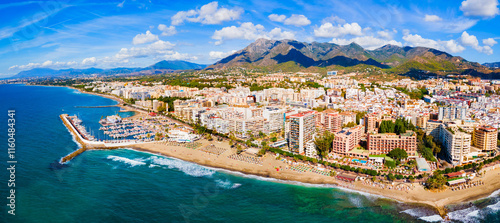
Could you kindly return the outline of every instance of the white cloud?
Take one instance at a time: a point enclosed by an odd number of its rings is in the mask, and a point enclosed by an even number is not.
[[[430,15],[426,14],[424,18],[424,21],[429,22],[433,22],[442,21],[442,18],[438,17],[440,16],[434,15]]]
[[[332,15],[332,16],[324,18],[322,21],[322,24],[327,23],[335,23],[344,24],[346,21],[343,19],[337,16]]]
[[[284,21],[284,24],[289,25],[297,26],[297,27],[301,26],[305,26],[311,24],[311,22],[306,16],[302,15],[292,14],[292,16],[288,18]]]
[[[124,4],[126,0],[124,0],[124,1],[116,5],[118,6],[116,7],[123,8]]]
[[[185,11],[180,11],[171,17],[172,22],[170,23],[173,25],[179,25],[184,23],[184,21],[201,23],[204,24],[219,24],[225,21],[237,20],[244,11],[240,8],[236,8],[230,9],[222,7],[218,8],[218,2],[215,1],[202,6],[200,9]]]
[[[335,37],[333,38],[342,37],[346,35],[352,35],[359,36],[363,35],[362,30],[358,23],[353,23],[349,24],[349,23],[342,25],[333,26],[332,23],[324,23],[318,28],[314,28],[314,33],[316,37],[324,37],[328,38]]]
[[[78,64],[78,63],[74,61],[68,62],[54,62],[50,60],[48,60],[42,63],[29,63],[25,65],[15,65],[10,67],[9,70],[27,70],[37,68],[44,68],[59,69],[68,68]]]
[[[175,45],[167,41],[166,41],[159,40],[155,42],[144,47],[133,47],[129,49],[125,48],[123,48],[114,56],[118,59],[141,58],[139,57],[156,56],[166,54],[172,54],[172,49]]]
[[[498,7],[499,3],[498,0],[466,0],[461,3],[460,10],[464,12],[464,15],[469,16],[475,16],[487,18],[488,17],[494,17],[499,14],[500,14]]]
[[[458,41],[453,40],[450,40],[446,41],[442,41],[440,42],[447,51],[454,53],[462,52],[462,51],[466,49],[457,42]]]
[[[303,15],[293,14],[288,18],[284,15],[272,14],[267,17],[272,21],[278,22],[282,22],[286,25],[291,25],[299,27],[301,26],[305,26],[311,24],[311,22],[307,17]]]
[[[378,31],[377,34],[382,38],[386,39],[390,39],[392,38],[392,34],[390,32],[386,31]]]
[[[162,36],[171,36],[176,34],[177,32],[176,27],[174,26],[167,26],[163,24],[159,24],[158,26],[158,30],[162,31]]]
[[[133,44],[136,45],[141,44],[148,43],[152,42],[157,41],[159,40],[158,36],[153,34],[148,30],[145,34],[141,34],[143,33],[136,35],[133,39]]]
[[[224,52],[220,51],[210,51],[209,54],[210,59],[221,59],[233,54],[238,51],[234,50],[231,50],[233,51]]]
[[[356,37],[351,39],[333,38],[331,42],[340,45],[346,45],[351,43],[354,42],[358,44],[364,48],[371,50],[381,47],[388,44],[399,46],[401,47],[403,43],[394,40],[390,40],[382,39],[371,36],[363,36],[361,37]]]
[[[461,36],[460,39],[462,43],[463,44],[467,46],[471,46],[476,47],[479,45],[479,41],[477,40],[476,36],[472,35],[469,35],[466,31],[464,31]]]
[[[286,18],[286,16],[285,15],[271,14],[267,17],[272,21],[279,22],[283,22]]]
[[[162,56],[158,57],[158,58],[166,60],[195,60],[199,59],[195,56],[192,56],[188,54],[184,53],[174,52],[171,54],[166,54]]]
[[[81,64],[84,66],[94,66],[96,64],[97,60],[95,57],[89,57],[91,58],[87,58],[83,59]]]
[[[215,43],[217,45],[221,44],[224,40],[233,39],[238,39],[255,40],[260,38],[273,39],[294,39],[295,37],[294,33],[287,31],[283,31],[279,28],[275,28],[268,32],[266,32],[264,26],[259,24],[255,25],[250,22],[244,22],[239,27],[235,26],[225,27],[220,30],[216,30],[212,36],[212,39],[217,40]]]
[[[404,31],[405,34],[402,39],[406,41],[408,45],[413,46],[418,46],[431,48],[448,52],[455,53],[461,52],[466,49],[454,40],[450,40],[446,41],[428,39],[424,38],[417,34],[410,34],[409,31],[405,30]]]
[[[486,38],[488,39],[484,39],[482,40],[483,44],[488,46],[492,46],[498,43],[498,42],[494,40],[496,39],[490,38]]]
[[[479,42],[476,36],[468,34],[465,30],[461,35],[460,39],[461,43],[467,46],[470,46],[476,50],[476,51],[484,53],[489,55],[493,54],[493,51],[491,47],[489,46],[481,46],[480,47]]]
[[[175,45],[167,41],[159,40],[155,42],[142,47],[123,48],[113,56],[101,58],[91,57],[83,59],[81,63],[75,62],[54,62],[49,60],[42,63],[31,63],[24,65],[16,65],[9,68],[9,70],[26,70],[36,68],[50,68],[54,69],[69,68],[83,68],[92,66],[101,67],[115,67],[121,65],[130,65],[131,59],[138,58],[152,58],[156,60],[160,59],[175,60],[197,60],[197,56],[190,56],[189,54],[181,53],[174,51],[173,48]]]

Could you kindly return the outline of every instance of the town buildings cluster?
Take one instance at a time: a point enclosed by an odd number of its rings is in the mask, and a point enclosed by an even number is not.
[[[336,134],[332,146],[332,155],[368,158],[372,155],[386,154],[396,148],[405,150],[409,157],[420,157],[417,146],[417,132],[410,130],[399,133],[379,133],[379,129],[383,121],[405,120],[435,139],[446,153],[449,162],[455,165],[461,165],[496,152],[497,144],[497,130],[500,125],[500,97],[496,95],[486,96],[487,92],[500,88],[497,83],[479,80],[455,81],[444,79],[431,79],[423,81],[414,81],[407,79],[374,83],[353,80],[349,75],[341,76],[333,74],[321,79],[318,75],[302,74],[292,77],[282,74],[272,74],[251,79],[257,83],[279,82],[302,83],[313,80],[323,86],[318,88],[307,87],[298,89],[274,87],[253,91],[241,84],[236,84],[234,88],[216,87],[208,87],[201,89],[189,87],[164,85],[160,82],[144,84],[137,82],[94,82],[85,87],[99,91],[134,100],[134,105],[157,112],[162,108],[183,121],[204,126],[219,133],[231,135],[245,140],[253,139],[262,134],[275,134],[278,139],[271,146],[282,147],[291,152],[316,158],[317,153],[314,141],[326,131]],[[419,91],[424,88],[427,93],[422,99],[416,99],[409,96],[408,92]],[[170,108],[161,98],[179,98],[172,103]]]

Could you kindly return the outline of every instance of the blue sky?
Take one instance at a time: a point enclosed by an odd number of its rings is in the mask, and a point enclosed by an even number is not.
[[[270,0],[224,1],[195,1],[191,0],[177,1],[132,0],[112,1],[67,1],[2,1],[0,7],[0,77],[10,76],[24,70],[40,67],[59,69],[97,67],[102,68],[125,67],[144,67],[164,59],[169,60],[184,60],[204,64],[211,64],[223,57],[243,48],[258,38],[279,39],[294,39],[307,42],[330,42],[343,45],[355,42],[368,49],[373,49],[389,44],[404,46],[423,46],[435,48],[479,63],[500,61],[500,14],[498,0],[412,1],[380,0],[341,1],[337,0],[303,1],[299,0],[275,1]]]

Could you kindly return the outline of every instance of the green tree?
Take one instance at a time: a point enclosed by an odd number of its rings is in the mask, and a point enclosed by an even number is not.
[[[357,126],[358,125],[354,122],[350,122],[345,125],[343,127],[349,128]]]
[[[391,150],[387,155],[392,158],[396,160],[402,161],[400,160],[402,159],[406,159],[408,156],[407,152],[405,150],[398,148],[394,148],[396,149]]]
[[[440,189],[445,185],[447,181],[445,177],[438,171],[435,171],[432,176],[427,179],[426,183],[426,187],[429,189]]]
[[[325,131],[321,137],[316,137],[314,143],[315,143],[318,154],[321,158],[322,159],[328,155],[331,151],[333,146],[334,134],[328,131]]]

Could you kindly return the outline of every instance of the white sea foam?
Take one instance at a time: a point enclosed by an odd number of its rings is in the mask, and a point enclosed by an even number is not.
[[[115,161],[122,162],[128,164],[133,167],[136,166],[143,165],[147,164],[144,161],[144,159],[130,159],[128,158],[111,155],[110,155],[106,158]]]
[[[152,163],[168,167],[170,169],[176,169],[181,171],[188,175],[196,177],[211,176],[215,173],[215,171],[205,167],[192,163],[176,159],[169,158],[165,158],[153,156],[151,159]]]
[[[490,198],[497,197],[500,193],[500,189],[495,191],[490,195],[487,197]]]
[[[215,180],[217,186],[225,189],[233,189],[237,188],[242,185],[238,183],[233,183],[228,179],[224,180],[220,179],[216,179],[218,180]]]
[[[491,205],[488,205],[486,208],[490,209],[496,212],[500,210],[500,201],[496,203]]]
[[[351,203],[355,206],[359,208],[362,207],[363,207],[363,200],[362,202],[361,197],[349,196],[348,198]]]
[[[443,221],[443,219],[440,215],[436,214],[437,215],[426,216],[418,218],[420,219],[427,222],[438,222]]]
[[[428,211],[425,210],[420,208],[411,208],[413,209],[409,209],[399,212],[401,213],[405,213],[413,217],[424,217],[429,214]]]
[[[448,216],[451,220],[465,222],[479,222],[480,215],[479,214],[479,210],[477,207],[473,206],[465,209],[455,211],[448,213]]]

